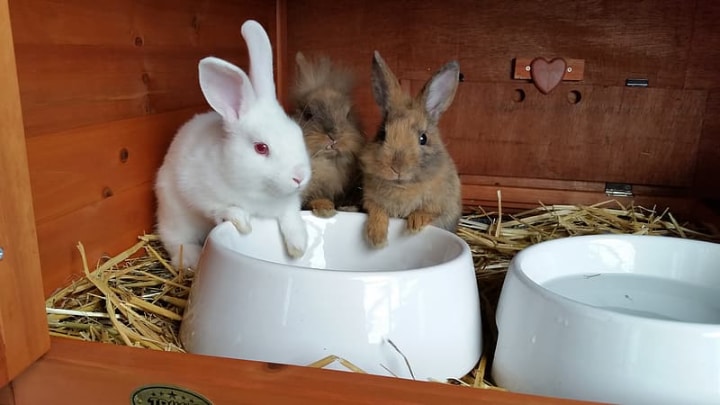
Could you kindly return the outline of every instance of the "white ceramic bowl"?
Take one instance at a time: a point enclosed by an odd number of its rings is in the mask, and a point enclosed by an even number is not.
[[[499,334],[492,370],[493,377],[498,384],[512,391],[560,397],[626,404],[720,404],[720,244],[657,236],[603,235],[573,237],[540,243],[519,252],[512,261],[502,289],[496,317]]]
[[[422,380],[461,377],[473,368],[480,356],[482,347],[480,304],[471,253],[467,244],[455,234],[431,226],[414,235],[405,234],[405,220],[390,220],[389,245],[380,251],[366,247],[362,233],[366,218],[365,214],[341,212],[331,219],[318,218],[307,212],[302,212],[309,234],[309,249],[300,260],[292,260],[285,255],[276,220],[254,219],[252,233],[243,236],[229,223],[219,224],[208,236],[193,284],[180,335],[185,348],[192,353],[287,364],[307,365],[330,355],[340,356],[369,373]],[[336,364],[330,368],[348,370]]]

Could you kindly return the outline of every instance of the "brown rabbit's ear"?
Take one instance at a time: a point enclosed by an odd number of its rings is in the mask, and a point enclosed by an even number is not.
[[[445,65],[437,72],[433,76],[425,85],[419,95],[420,99],[431,119],[437,122],[442,114],[451,104],[455,95],[459,80],[459,63],[456,61],[451,61]]]
[[[299,50],[296,54],[296,64],[299,72],[302,73],[307,72],[308,68],[309,68],[309,64],[306,58],[302,52]]]
[[[372,85],[373,95],[377,104],[386,112],[393,104],[399,104],[403,94],[399,83],[396,77],[386,64],[377,49],[374,53],[372,68]]]

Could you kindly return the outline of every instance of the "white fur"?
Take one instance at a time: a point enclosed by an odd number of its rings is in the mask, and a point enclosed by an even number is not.
[[[289,255],[299,257],[304,253],[307,243],[307,231],[300,215],[301,193],[309,182],[311,174],[307,150],[299,126],[289,118],[275,97],[274,85],[270,88],[267,83],[273,83],[272,58],[269,39],[260,25],[251,20],[243,24],[243,34],[248,44],[251,65],[255,66],[250,78],[239,68],[218,58],[208,57],[199,62],[200,85],[206,99],[214,111],[197,115],[180,128],[169,148],[157,175],[155,190],[158,202],[157,219],[157,231],[175,266],[180,266],[180,245],[183,250],[182,266],[195,268],[204,242],[209,231],[220,222],[231,221],[241,233],[251,232],[251,217],[276,217]],[[259,142],[269,145],[269,154],[265,156],[257,153],[254,146]],[[258,93],[255,83],[264,89],[264,95]]]

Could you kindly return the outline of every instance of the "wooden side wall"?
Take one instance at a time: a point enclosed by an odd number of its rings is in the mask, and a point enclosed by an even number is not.
[[[435,70],[451,59],[459,60],[464,79],[453,104],[441,121],[446,143],[468,185],[520,185],[526,188],[586,189],[601,193],[605,182],[621,182],[635,184],[636,189],[662,187],[671,195],[720,197],[720,80],[714,68],[720,63],[719,5],[711,0],[650,0],[641,2],[580,0],[544,2],[525,0],[507,2],[475,0],[368,1],[360,3],[347,0],[312,0],[288,2],[288,52],[322,53],[354,69],[358,78],[357,102],[370,136],[374,133],[380,118],[370,92],[370,70],[373,49],[379,50],[404,85],[416,92]],[[513,58],[546,56],[585,59],[585,77],[581,82],[564,82],[548,95],[542,95],[532,84],[511,78]],[[648,78],[649,88],[625,88],[627,78]],[[292,79],[294,66],[290,64],[286,73]]]
[[[197,82],[197,62],[204,56],[215,55],[247,68],[247,51],[240,32],[241,23],[248,18],[256,19],[267,28],[272,42],[276,43],[276,3],[259,0],[228,1],[212,0],[131,0],[93,1],[9,0],[25,129],[41,260],[46,294],[63,285],[82,270],[76,244],[81,241],[88,251],[92,266],[102,253],[116,254],[131,245],[140,233],[153,231],[155,205],[152,182],[169,143],[177,128],[195,112],[207,109]]]

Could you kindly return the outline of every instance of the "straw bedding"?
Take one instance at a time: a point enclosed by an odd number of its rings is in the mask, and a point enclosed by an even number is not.
[[[183,352],[178,332],[192,281],[192,272],[173,268],[156,235],[142,235],[134,246],[114,257],[103,257],[91,271],[81,242],[77,246],[83,259],[85,276],[53,294],[46,302],[48,324],[52,335],[81,340],[103,342],[159,350]],[[717,229],[703,224],[679,223],[668,210],[662,212],[638,206],[624,206],[613,200],[591,206],[559,205],[543,206],[510,215],[502,212],[502,202],[498,193],[498,212],[486,212],[479,208],[473,213],[462,217],[457,233],[471,246],[482,304],[485,347],[483,356],[477,368],[462,379],[446,381],[450,383],[489,389],[500,389],[489,382],[489,366],[497,336],[494,320],[494,313],[505,273],[512,258],[521,249],[542,241],[578,235],[613,233],[661,235],[719,242],[720,236]],[[332,355],[309,365],[315,367],[324,367],[336,361],[353,372],[364,372],[345,359]]]

